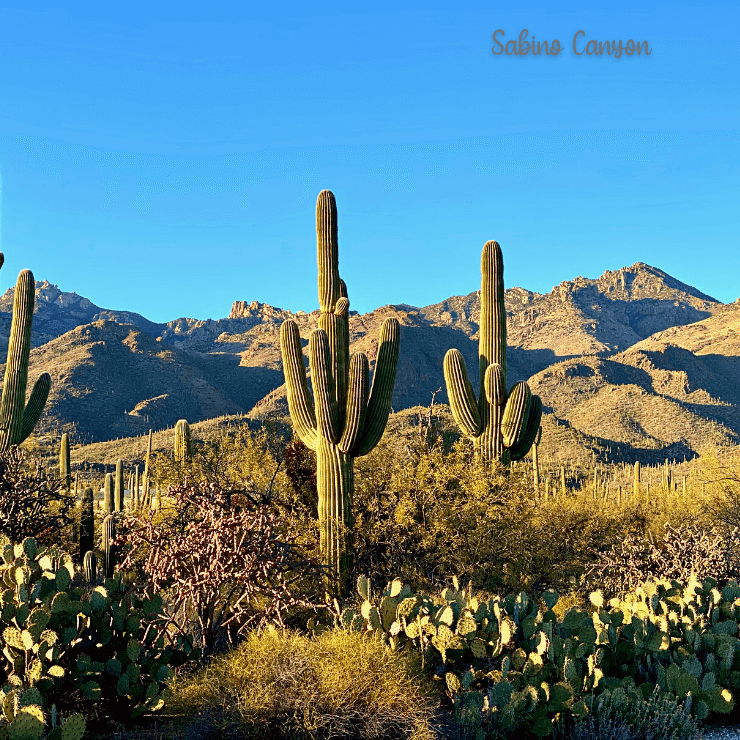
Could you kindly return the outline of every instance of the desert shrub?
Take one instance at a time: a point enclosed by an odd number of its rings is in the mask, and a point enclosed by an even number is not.
[[[421,669],[421,663],[417,655],[393,653],[371,637],[330,630],[313,639],[288,631],[267,630],[250,633],[234,651],[216,658],[200,672],[174,684],[170,711],[193,714],[197,711],[201,714],[185,735],[192,740],[265,737],[318,740],[324,738],[433,738],[435,689]]]
[[[254,502],[243,493],[232,493],[203,482],[198,485],[187,483],[169,489],[177,515],[170,518],[130,517],[124,522],[125,532],[120,539],[130,549],[120,567],[124,571],[137,563],[143,579],[155,593],[163,593],[171,620],[185,634],[191,633],[205,657],[224,648],[248,629],[271,622],[284,626],[284,618],[292,608],[318,606],[322,571],[311,552],[313,543],[301,539],[289,520],[281,519],[274,508]]]
[[[356,464],[355,523],[356,572],[372,573],[380,580],[400,573],[403,578],[424,587],[434,587],[454,574],[474,579],[474,586],[491,590],[519,583],[521,573],[516,567],[521,551],[521,535],[527,530],[533,511],[524,479],[501,466],[485,464],[476,460],[465,441],[460,442],[447,451],[439,444],[421,452],[411,449],[398,452],[389,440]]]
[[[589,713],[556,726],[555,736],[556,740],[697,740],[700,736],[699,723],[690,715],[691,697],[682,703],[656,688],[646,700],[634,689],[619,688],[587,697],[585,701]]]
[[[34,703],[46,711],[54,705],[62,712],[76,708],[89,718],[121,717],[129,719],[147,711],[161,708],[166,691],[164,685],[171,674],[171,667],[185,663],[186,655],[172,644],[166,644],[160,626],[163,620],[160,597],[143,598],[126,589],[119,578],[91,589],[75,584],[71,558],[57,547],[43,548],[29,537],[22,544],[6,546],[3,555],[5,563],[0,569],[1,582],[0,643],[6,694],[17,693],[20,700],[28,691],[35,696]]]
[[[28,537],[33,537],[44,543],[50,543],[59,538],[62,531],[73,521],[69,512],[74,503],[73,498],[67,495],[60,481],[51,477],[43,471],[40,461],[32,462],[21,447],[13,446],[0,453],[0,533],[12,542],[19,542]]]
[[[734,528],[723,533],[709,531],[697,525],[689,524],[674,527],[666,523],[662,540],[655,542],[633,535],[599,555],[599,560],[588,569],[587,580],[595,587],[599,587],[611,594],[624,594],[650,578],[666,578],[686,582],[694,575],[701,580],[711,577],[723,585],[732,578],[737,578],[740,573],[739,547],[740,543],[740,530]]]

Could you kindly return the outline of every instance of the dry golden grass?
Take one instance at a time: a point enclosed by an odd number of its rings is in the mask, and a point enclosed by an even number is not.
[[[269,630],[252,634],[234,651],[213,661],[198,673],[174,685],[170,711],[198,717],[188,731],[191,738],[232,737],[335,738],[411,738],[418,740],[435,737],[434,720],[435,688],[422,671],[418,656],[393,653],[372,637],[340,631],[326,632],[314,639],[296,633]]]

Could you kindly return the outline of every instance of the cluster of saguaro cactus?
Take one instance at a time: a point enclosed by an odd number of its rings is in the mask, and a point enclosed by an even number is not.
[[[397,319],[387,318],[382,325],[372,387],[369,382],[369,361],[364,353],[349,354],[349,303],[346,286],[339,276],[336,202],[332,192],[325,190],[320,193],[317,204],[318,287],[320,310],[319,327],[310,334],[309,354],[313,399],[309,391],[298,326],[293,320],[286,320],[281,327],[281,349],[290,413],[295,431],[306,446],[317,453],[317,488],[322,558],[330,573],[330,588],[335,591],[342,589],[342,577],[350,568],[352,547],[351,538],[354,458],[369,453],[382,437],[390,410],[399,351],[400,329]]]
[[[174,456],[176,463],[181,464],[187,461],[191,456],[191,437],[189,424],[186,419],[181,419],[176,424],[175,429],[174,452]]]
[[[457,349],[449,349],[444,360],[444,373],[452,413],[462,431],[474,440],[476,451],[483,460],[507,462],[525,457],[537,435],[540,425],[542,405],[538,396],[532,395],[526,382],[516,383],[507,394],[506,377],[506,313],[504,300],[503,259],[499,243],[490,240],[483,248],[481,264],[482,277],[479,340],[479,369],[480,389],[477,401],[468,376],[462,355]]]
[[[37,380],[27,403],[25,398],[27,385],[33,315],[35,296],[35,286],[33,274],[28,270],[22,270],[18,277],[15,290],[13,310],[3,388],[0,403],[0,450],[4,450],[13,445],[20,444],[29,436],[37,422],[45,406],[51,384],[51,379],[48,373],[41,374]],[[0,268],[3,262],[2,252],[0,254]]]

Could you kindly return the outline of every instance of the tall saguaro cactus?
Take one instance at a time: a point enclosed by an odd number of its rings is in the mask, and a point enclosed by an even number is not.
[[[20,444],[29,436],[43,411],[51,385],[51,379],[49,373],[44,373],[37,379],[27,404],[25,397],[26,393],[31,342],[31,336],[35,295],[35,284],[33,274],[28,270],[22,270],[18,277],[15,289],[13,310],[3,388],[0,403],[0,450],[6,450],[12,445]],[[0,253],[0,267],[3,261],[2,253]]]
[[[332,192],[325,190],[319,194],[317,205],[318,288],[320,308],[319,328],[312,331],[308,343],[313,399],[309,390],[298,328],[293,320],[286,320],[281,327],[281,349],[290,413],[294,429],[302,441],[317,454],[318,508],[323,561],[330,571],[330,587],[336,592],[342,588],[343,577],[351,567],[352,543],[353,458],[369,453],[382,437],[390,410],[399,352],[400,328],[396,318],[386,319],[381,328],[377,358],[371,386],[369,382],[369,361],[364,353],[349,354],[349,303],[346,286],[339,276],[336,202]]]
[[[504,300],[503,257],[498,242],[490,241],[484,245],[481,261],[482,284],[481,289],[481,310],[479,332],[479,365],[480,393],[477,401],[461,354],[457,349],[449,349],[444,360],[444,374],[452,413],[462,431],[474,440],[476,451],[483,460],[504,462],[524,458],[536,438],[540,423],[542,407],[539,397],[532,394],[526,382],[515,383],[507,395],[506,386],[506,313]]]

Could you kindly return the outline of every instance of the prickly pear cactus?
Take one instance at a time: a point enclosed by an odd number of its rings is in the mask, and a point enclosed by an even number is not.
[[[11,721],[25,705],[46,707],[68,701],[71,695],[86,700],[103,702],[110,710],[133,716],[160,708],[166,696],[166,683],[171,674],[171,667],[185,662],[187,650],[160,642],[157,630],[146,627],[161,617],[161,597],[141,598],[127,591],[120,579],[110,579],[92,589],[73,585],[74,568],[70,556],[55,547],[42,548],[31,538],[18,545],[7,545],[3,553],[4,564],[0,568],[0,648],[9,685],[18,690],[3,701],[3,714]],[[68,736],[79,723],[75,719],[66,731],[62,725],[62,737]]]
[[[537,436],[540,425],[542,405],[538,396],[532,395],[526,382],[516,383],[507,394],[506,375],[506,312],[504,300],[503,259],[499,244],[492,240],[484,245],[481,261],[482,280],[479,343],[479,373],[480,387],[478,401],[470,383],[462,354],[456,349],[448,350],[444,360],[444,375],[452,413],[462,431],[474,441],[476,450],[483,460],[505,462],[524,458]]]

